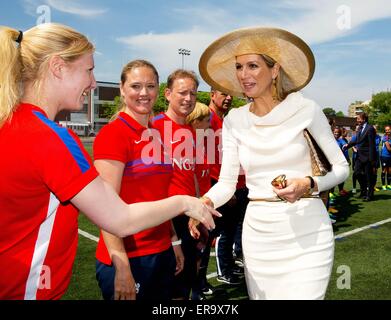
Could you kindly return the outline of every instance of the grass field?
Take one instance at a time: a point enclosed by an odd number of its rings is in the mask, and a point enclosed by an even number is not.
[[[386,300],[391,299],[391,222],[377,227],[373,227],[336,241],[335,246],[335,259],[331,278],[326,297],[327,301],[340,299],[345,300]],[[364,202],[351,194],[347,197],[338,197],[336,207],[339,211],[337,222],[334,226],[334,231],[336,235],[381,221],[391,217],[391,191],[375,192],[375,200],[371,202]],[[68,290],[62,299],[69,300],[92,300],[101,299],[100,291],[95,278],[95,254],[96,242],[79,235],[79,245],[72,279]],[[231,287],[218,282],[213,277],[209,282],[213,285],[222,288],[225,292],[212,298],[216,300],[241,300],[248,299],[245,284],[235,287]],[[99,230],[82,215],[79,216],[79,228],[95,236],[99,235]],[[214,257],[211,257],[208,273],[216,272]],[[345,183],[345,189],[351,190],[351,177]]]

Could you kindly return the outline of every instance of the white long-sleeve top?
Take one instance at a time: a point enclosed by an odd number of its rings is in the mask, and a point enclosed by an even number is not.
[[[349,174],[349,166],[332,133],[327,119],[322,110],[314,101],[304,98],[301,93],[297,92],[289,95],[265,116],[259,117],[249,111],[250,104],[231,110],[224,119],[222,132],[223,148],[222,165],[219,180],[205,195],[212,200],[216,209],[227,202],[235,192],[239,169],[241,164],[246,176],[246,184],[249,190],[249,198],[267,198],[275,196],[271,182],[277,175],[284,174],[289,178],[302,178],[306,176],[312,176],[310,153],[308,145],[303,134],[304,129],[308,129],[332,165],[332,170],[324,176],[314,177],[320,191],[327,190],[346,180]]]

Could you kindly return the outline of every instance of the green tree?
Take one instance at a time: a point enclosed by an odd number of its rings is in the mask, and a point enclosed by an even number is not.
[[[336,114],[336,116],[341,117],[345,117],[344,113],[342,111],[338,111]]]
[[[197,101],[198,101],[208,106],[210,102],[210,92],[199,91],[198,93],[197,91]]]
[[[233,108],[237,108],[246,104],[247,104],[247,103],[246,99],[242,98],[234,97],[232,102],[232,106]]]
[[[211,104],[210,103],[210,92],[199,91],[197,94],[197,101],[198,101],[207,105]],[[232,107],[235,108],[245,105],[247,103],[245,99],[243,98],[241,98],[233,97],[232,102]]]
[[[391,91],[385,92],[380,92],[372,96],[372,99],[367,109],[368,114],[370,122],[378,126],[379,131],[383,130],[384,126],[391,124]]]
[[[323,109],[324,114],[327,116],[334,116],[336,115],[336,111],[332,108],[331,107],[327,107]]]
[[[159,86],[159,95],[157,100],[153,108],[154,115],[155,114],[159,114],[157,113],[165,112],[167,109],[168,104],[164,94],[165,90],[167,87],[167,83],[161,83]]]
[[[118,112],[122,104],[120,96],[116,96],[112,102],[105,102],[100,110],[99,115],[100,118],[105,118],[109,119],[117,112]]]

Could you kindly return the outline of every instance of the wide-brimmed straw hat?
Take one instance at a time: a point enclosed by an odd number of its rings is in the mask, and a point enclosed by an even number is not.
[[[257,27],[249,28],[239,29],[226,34],[215,41],[205,50],[200,59],[199,66],[200,73],[203,79],[212,87],[218,90],[234,96],[243,96],[242,90],[236,76],[236,71],[235,64],[237,56],[248,54],[264,54],[272,58],[279,63],[286,75],[283,80],[283,87],[286,92],[293,92],[301,89],[308,84],[313,75],[315,67],[315,61],[313,53],[307,44],[297,36],[285,30],[275,28]]]

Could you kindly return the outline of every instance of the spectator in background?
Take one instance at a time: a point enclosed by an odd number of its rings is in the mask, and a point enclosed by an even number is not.
[[[376,187],[377,180],[377,176],[378,172],[377,171],[380,167],[380,151],[379,147],[381,142],[381,136],[378,134],[376,125],[374,125],[375,133],[375,142],[376,156],[376,160],[375,165],[373,169],[373,179],[374,191],[380,191],[380,189]]]
[[[357,182],[357,174],[354,170],[357,156],[357,150],[359,146],[357,145],[353,147],[352,148],[352,159],[351,163],[352,167],[352,194],[356,194],[357,190],[356,188]],[[354,131],[350,140],[350,141],[355,142],[357,139],[357,134],[359,130],[359,126],[357,124],[356,127]]]
[[[331,131],[333,132],[333,131],[336,126],[335,119],[331,118],[330,120],[329,118],[329,122],[328,120],[330,127]]]
[[[342,132],[341,138],[347,143],[349,142],[348,139],[348,130],[344,127],[341,128]]]
[[[369,201],[373,200],[374,186],[373,171],[376,164],[376,152],[375,129],[368,122],[368,116],[363,112],[357,115],[357,122],[359,126],[359,130],[357,134],[357,140],[354,142],[351,141],[343,146],[343,149],[352,147],[356,145],[360,145],[357,151],[357,156],[355,170],[360,183],[361,189],[360,197],[362,197],[365,201]],[[364,172],[364,175],[359,173]]]
[[[382,170],[381,176],[382,184],[382,190],[391,190],[391,125],[390,127],[389,125],[385,127],[385,133],[382,138],[381,141],[381,159],[380,157]]]
[[[338,127],[335,127],[333,131],[334,136],[338,145],[343,152],[344,155],[349,165],[351,164],[348,151],[347,149],[343,150],[342,150],[344,145],[348,143],[348,141],[343,138],[342,135],[342,129]],[[346,196],[350,193],[344,189],[344,182],[343,182],[338,185],[339,193],[339,195],[344,196]],[[333,188],[331,192],[333,193]]]

